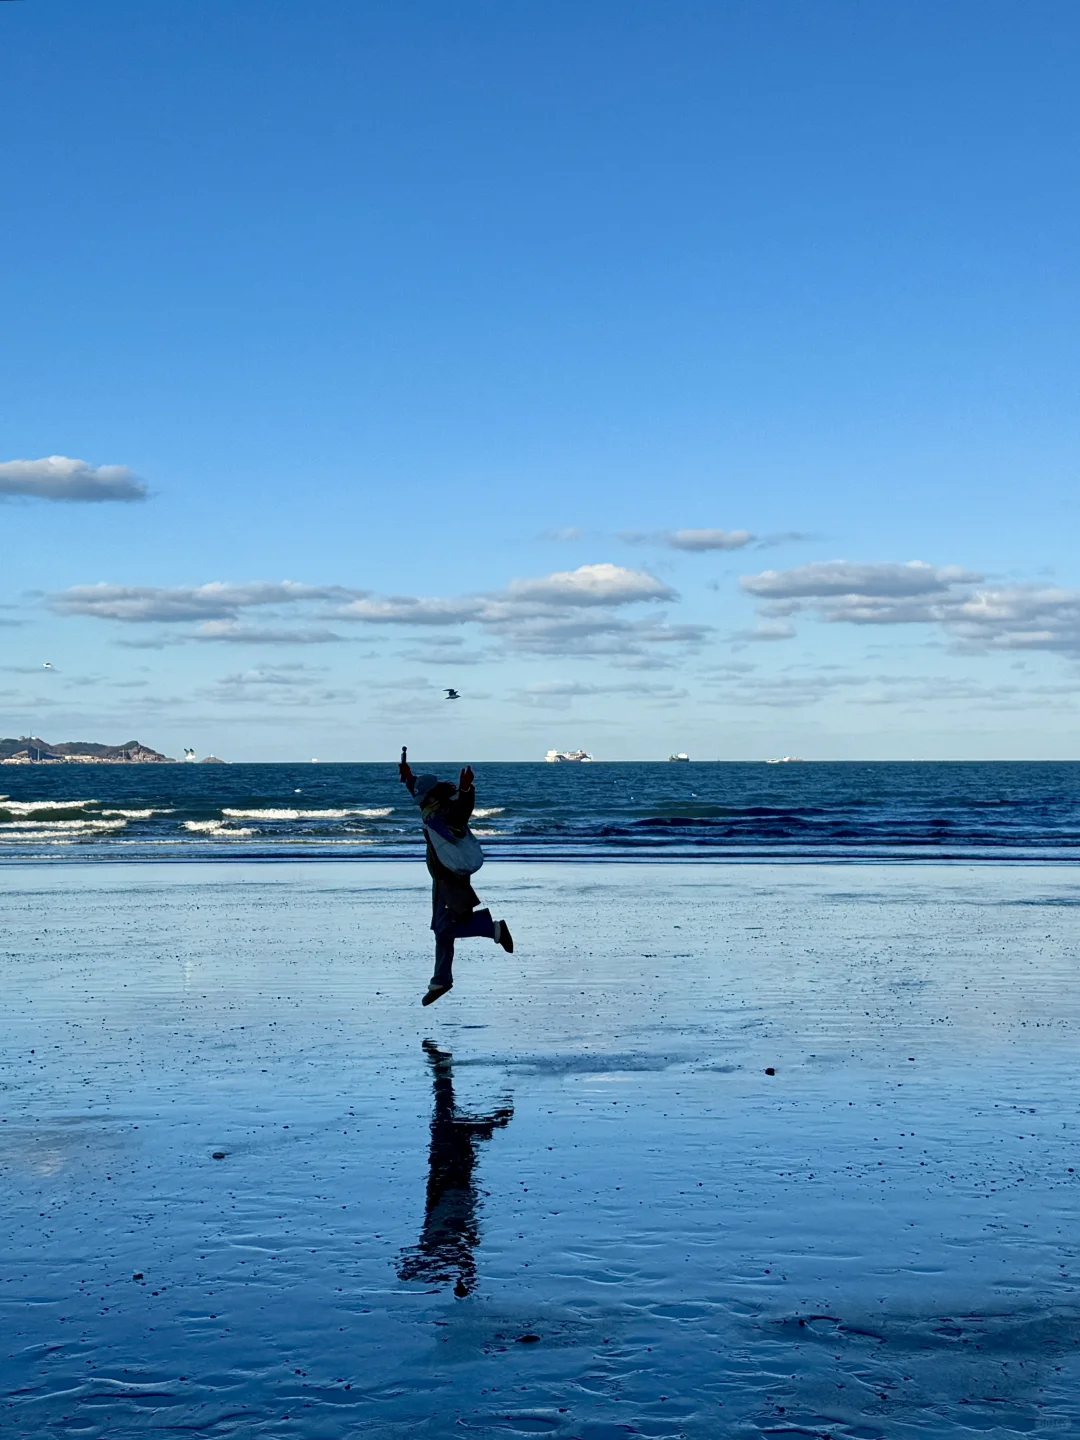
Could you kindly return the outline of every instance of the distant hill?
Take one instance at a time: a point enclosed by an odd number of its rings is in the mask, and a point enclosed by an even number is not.
[[[0,763],[165,763],[173,763],[170,758],[134,740],[115,746],[84,742],[68,742],[53,744],[34,736],[0,739]]]

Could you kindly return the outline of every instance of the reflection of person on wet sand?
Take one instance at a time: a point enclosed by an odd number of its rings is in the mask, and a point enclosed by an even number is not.
[[[478,1196],[473,1177],[479,1140],[490,1140],[496,1128],[506,1127],[513,1115],[513,1106],[508,1104],[487,1116],[471,1116],[458,1111],[454,1096],[451,1055],[428,1040],[423,1045],[432,1068],[434,1094],[425,1220],[418,1244],[402,1252],[397,1273],[403,1281],[422,1280],[432,1283],[447,1283],[456,1278],[454,1293],[463,1298],[475,1288],[476,1272],[473,1251],[479,1240],[477,1213]]]

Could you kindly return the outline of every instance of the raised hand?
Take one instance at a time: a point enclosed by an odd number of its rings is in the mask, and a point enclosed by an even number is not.
[[[467,766],[461,770],[459,778],[459,790],[464,791],[473,790],[475,778],[474,772],[471,766]]]

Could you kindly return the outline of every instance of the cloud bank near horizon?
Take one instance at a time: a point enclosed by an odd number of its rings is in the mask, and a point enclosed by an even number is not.
[[[505,651],[549,655],[601,654],[626,663],[641,663],[652,647],[688,647],[700,644],[712,627],[701,625],[669,625],[659,616],[631,620],[615,613],[628,606],[676,603],[680,599],[674,588],[650,574],[604,562],[534,578],[512,580],[503,591],[457,597],[379,596],[365,590],[339,586],[309,586],[290,581],[237,584],[218,581],[195,587],[124,587],[104,583],[76,586],[48,597],[46,604],[57,614],[117,622],[124,625],[198,626],[174,638],[134,642],[141,647],[188,641],[235,643],[320,643],[343,638],[338,631],[312,621],[361,626],[370,632],[382,629],[412,629],[421,633],[475,624],[501,643]],[[306,625],[243,625],[244,613],[256,609],[265,617],[290,611]]]
[[[414,638],[450,635],[471,625],[495,645],[484,653],[560,658],[597,657],[631,669],[666,669],[702,647],[716,631],[711,624],[670,621],[665,610],[681,602],[678,590],[648,571],[601,562],[536,577],[512,579],[502,590],[456,596],[379,595],[363,588],[293,582],[212,583],[187,587],[130,587],[105,584],[76,586],[46,598],[54,613],[115,622],[125,628],[159,626],[156,637],[124,642],[140,648],[182,643],[305,645],[344,641],[361,630],[370,636],[411,631]],[[992,584],[981,571],[922,562],[859,562],[837,559],[741,576],[738,590],[758,604],[757,625],[727,632],[729,642],[782,642],[795,636],[800,615],[823,623],[878,627],[925,625],[938,629],[955,649],[977,654],[998,651],[1045,651],[1080,659],[1080,591],[1062,587]]]
[[[983,574],[953,566],[935,567],[924,562],[866,564],[837,560],[810,564],[785,571],[767,571],[740,579],[740,589],[758,599],[765,621],[782,621],[807,611],[823,622],[871,626],[926,624],[940,628],[955,647],[972,652],[1009,651],[1046,651],[1080,659],[1080,590],[1032,585],[990,586]]]

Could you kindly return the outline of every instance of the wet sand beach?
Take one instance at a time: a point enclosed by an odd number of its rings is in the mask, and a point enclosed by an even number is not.
[[[418,1004],[431,967],[427,876],[419,864],[12,864],[2,870],[2,1399],[0,1435],[413,1436],[778,1436],[887,1437],[1064,1433],[1080,1422],[1078,1058],[1080,875],[1069,865],[490,864],[480,875],[482,899],[513,925],[515,955],[482,941],[460,943],[456,990],[427,1011]]]

